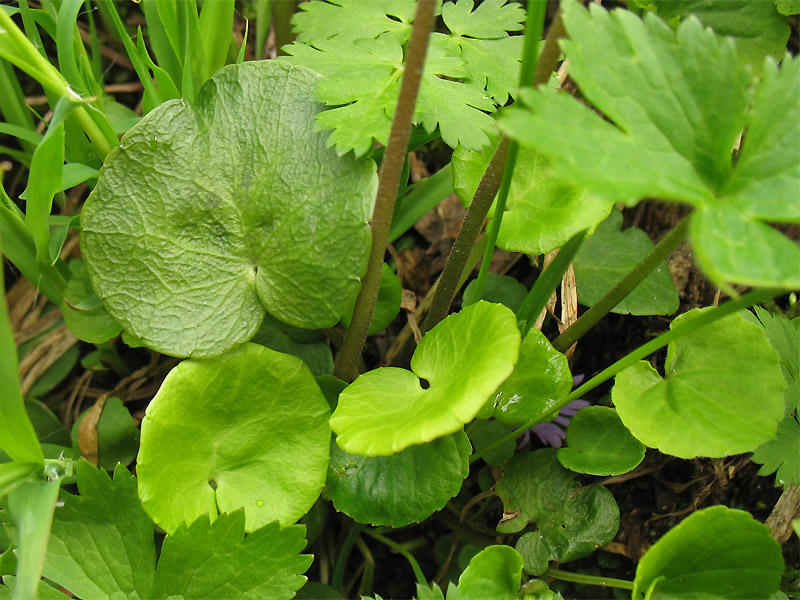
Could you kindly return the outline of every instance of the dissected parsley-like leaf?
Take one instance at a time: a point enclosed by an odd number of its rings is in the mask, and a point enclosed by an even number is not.
[[[333,108],[318,115],[317,124],[323,129],[334,130],[327,142],[341,155],[353,149],[358,157],[367,152],[375,140],[383,144],[387,142],[403,72],[404,45],[409,38],[414,6],[413,0],[383,0],[371,2],[356,0],[333,0],[329,3],[317,1],[307,3],[293,21],[298,34],[297,42],[285,48],[291,62],[311,68],[323,76],[315,95],[318,100]],[[523,38],[508,34],[521,29],[525,14],[520,5],[502,0],[491,0],[475,8],[473,0],[444,3],[442,11],[445,24],[452,30],[452,35],[434,34],[431,39],[414,117],[415,124],[422,124],[429,133],[438,127],[445,143],[453,147],[459,145],[479,151],[489,143],[489,134],[494,131],[494,121],[488,114],[507,101],[517,84]]]
[[[752,461],[762,465],[757,474],[763,476],[775,473],[776,483],[785,489],[794,484],[800,482],[800,424],[794,416],[787,414],[779,424],[776,438],[762,445],[756,449],[751,457]]]
[[[99,470],[86,461],[79,461],[76,466],[79,497],[62,491],[60,496],[65,506],[56,508],[43,574],[80,598],[109,598],[113,597],[146,598],[155,573],[154,525],[142,508],[137,493],[136,479],[120,464],[115,470],[113,480],[103,471]]]
[[[189,526],[183,525],[164,541],[151,597],[160,598],[180,597],[191,598],[254,598],[291,599],[307,578],[302,575],[311,565],[312,556],[300,554],[306,543],[303,526],[281,527],[275,521],[244,537],[245,514],[242,510],[227,515],[223,515],[211,522],[207,516],[201,517]]]
[[[755,83],[749,70],[740,63],[731,40],[720,41],[694,17],[685,18],[676,32],[653,14],[646,15],[644,21],[624,9],[608,12],[593,4],[588,11],[574,2],[564,3],[565,24],[571,38],[562,45],[571,63],[571,74],[587,100],[606,115],[607,121],[572,97],[547,90],[524,90],[521,96],[528,109],[511,108],[500,123],[510,136],[553,157],[553,175],[607,197],[632,204],[643,198],[654,197],[693,204],[691,240],[699,264],[715,282],[793,288],[800,287],[800,248],[766,223],[773,222],[800,222],[800,203],[796,202],[800,181],[800,59],[785,59],[780,68],[767,60],[762,80]],[[743,129],[744,137],[735,167],[731,154]]]

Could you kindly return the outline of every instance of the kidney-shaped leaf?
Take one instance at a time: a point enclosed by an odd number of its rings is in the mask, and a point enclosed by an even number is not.
[[[336,509],[362,523],[400,527],[423,520],[444,506],[459,490],[469,471],[468,458],[472,448],[465,433],[461,431],[451,435],[437,439],[427,444],[413,446],[391,456],[368,457],[349,454],[333,443],[325,496],[332,500]]]
[[[567,430],[567,447],[558,450],[558,458],[562,465],[575,472],[597,475],[618,475],[629,471],[637,466],[644,458],[645,446],[635,438],[631,434],[622,423],[614,409],[603,406],[589,406],[579,411],[571,420]]]
[[[143,506],[157,524],[171,534],[183,522],[190,523],[207,512],[213,519],[218,513],[245,508],[247,532],[275,520],[288,525],[303,516],[316,500],[324,485],[329,455],[328,405],[309,370],[300,359],[253,344],[246,344],[214,359],[184,361],[169,373],[156,396],[149,405],[142,426],[141,446],[138,460],[139,492]]]
[[[504,306],[481,301],[448,317],[438,324],[422,339],[411,360],[411,371],[397,368],[380,368],[361,375],[340,394],[337,408],[330,420],[331,429],[337,434],[337,444],[348,452],[368,456],[390,455],[412,445],[430,441],[457,431],[474,418],[488,398],[511,372],[518,357],[520,338],[514,313]]]
[[[779,359],[760,327],[745,320],[741,315],[733,314],[689,334],[668,346],[664,378],[645,360],[618,373],[612,393],[612,398],[623,423],[640,441],[665,453],[684,458],[700,456],[719,457],[751,451],[761,444],[775,437],[778,423],[783,416],[783,395],[786,384],[781,373]],[[672,328],[696,316],[705,309],[696,309],[676,318],[671,324]]]
[[[504,504],[504,516],[497,528],[501,533],[517,533],[531,522],[536,523],[536,531],[524,534],[515,546],[523,557],[525,571],[534,575],[544,573],[550,560],[565,562],[589,555],[598,547],[611,541],[616,534],[619,523],[619,510],[611,493],[604,487],[593,485],[583,487],[573,480],[574,475],[559,464],[555,449],[545,449],[517,455],[508,462],[503,479],[497,483],[497,491]]]
[[[447,595],[448,600],[476,600],[490,598],[497,600],[516,600],[519,596],[519,589],[522,575],[523,561],[519,552],[507,545],[493,545],[485,548],[471,559],[468,566],[461,575],[457,587],[451,583]]]
[[[640,561],[637,567],[632,598],[668,598],[672,599],[713,598],[735,599],[768,598],[777,591],[784,568],[780,545],[771,537],[769,529],[746,512],[721,506],[714,506],[693,513],[651,547]]]
[[[181,100],[169,101],[152,111],[125,135],[119,147],[110,154],[83,211],[81,246],[93,286],[112,317],[149,347],[174,356],[214,356],[254,336],[266,310],[281,320],[300,327],[315,328],[333,326],[356,293],[365,267],[370,241],[368,221],[376,184],[374,163],[340,156],[325,148],[325,135],[314,131],[313,117],[322,107],[311,100],[317,75],[275,60],[226,66],[202,87],[195,106]]]

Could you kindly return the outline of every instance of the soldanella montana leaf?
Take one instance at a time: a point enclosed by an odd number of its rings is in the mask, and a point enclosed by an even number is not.
[[[266,311],[284,322],[307,329],[333,326],[353,301],[365,268],[370,239],[368,222],[377,182],[373,161],[341,157],[326,149],[324,135],[314,131],[313,118],[322,109],[311,98],[318,77],[308,70],[275,60],[226,66],[202,87],[194,106],[180,99],[161,104],[125,135],[119,148],[108,157],[95,188],[83,207],[81,247],[91,283],[111,316],[145,345],[168,355],[202,357],[215,356],[255,335]]]
[[[525,90],[520,94],[526,108],[514,107],[507,111],[499,124],[511,137],[553,157],[552,174],[611,199],[631,204],[649,197],[688,203],[697,209],[691,217],[691,240],[698,263],[720,286],[730,283],[791,288],[800,288],[800,248],[767,223],[800,223],[800,204],[797,200],[800,176],[800,59],[786,57],[779,68],[768,58],[761,80],[754,80],[750,70],[741,64],[732,40],[720,40],[692,16],[684,20],[676,32],[652,13],[642,20],[626,10],[607,11],[592,3],[588,11],[574,2],[563,3],[565,23],[570,39],[561,44],[570,64],[570,74],[587,100],[605,114],[606,120],[570,96],[548,90]],[[731,155],[738,148],[736,160]]]

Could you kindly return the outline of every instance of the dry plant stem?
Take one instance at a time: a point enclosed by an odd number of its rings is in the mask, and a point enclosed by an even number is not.
[[[423,328],[426,333],[442,320],[447,314],[457,290],[458,284],[495,196],[500,186],[509,144],[507,138],[503,138],[496,150],[482,178],[470,205],[470,209],[464,219],[455,242],[440,278],[436,293]]]
[[[333,373],[337,377],[347,382],[353,381],[358,374],[358,360],[365,341],[378,293],[381,269],[390,229],[399,182],[404,163],[417,97],[430,35],[434,20],[435,0],[419,0],[417,7],[409,50],[389,139],[379,175],[379,182],[372,222],[372,245],[366,274],[356,301],[352,320],[337,358]]]
[[[570,347],[635,289],[681,242],[685,237],[688,230],[689,218],[684,218],[621,280],[602,298],[597,302],[572,325],[553,341],[553,345],[558,351],[563,352]]]

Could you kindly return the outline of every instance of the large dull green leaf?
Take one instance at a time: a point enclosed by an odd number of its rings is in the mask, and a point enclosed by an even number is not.
[[[637,0],[637,4],[650,8],[669,23],[676,25],[683,19],[690,15],[696,16],[704,26],[710,27],[720,37],[730,36],[734,39],[737,51],[742,61],[750,65],[750,67],[759,72],[767,55],[780,59],[784,53],[790,30],[786,17],[780,14],[774,2],[766,2],[746,0],[726,0],[722,2],[715,0]]]
[[[325,148],[324,136],[314,131],[313,119],[321,107],[310,99],[318,76],[276,60],[226,66],[204,85],[194,106],[179,100],[162,103],[124,136],[119,149],[110,154],[82,213],[82,251],[93,286],[111,316],[146,345],[170,355],[202,357],[216,355],[253,337],[266,311],[294,326],[313,328],[332,326],[357,292],[370,244],[368,221],[376,183],[374,163],[336,155]]]
[[[556,350],[540,331],[531,330],[521,344],[519,359],[511,376],[506,379],[495,392],[493,403],[493,417],[499,421],[512,426],[520,426],[549,412],[557,401],[564,399],[571,389],[573,381],[566,356]]]
[[[623,213],[614,209],[611,214],[583,244],[575,257],[574,268],[579,302],[586,306],[591,306],[598,301],[609,291],[643,258],[653,249],[653,244],[645,232],[634,227],[621,231]],[[678,309],[679,299],[667,265],[663,261],[624,299],[611,310],[616,313],[640,315],[671,314]]]
[[[157,524],[168,532],[174,532],[182,522],[190,523],[203,514],[215,515],[244,507],[247,519],[246,530],[251,531],[273,520],[286,524],[293,523],[307,512],[319,495],[325,482],[329,453],[328,405],[309,370],[300,359],[254,344],[246,344],[214,359],[184,361],[170,372],[148,407],[142,426],[141,446],[137,466],[139,492],[144,508]]]
[[[577,233],[585,229],[591,230],[609,215],[613,202],[590,194],[585,190],[560,180],[554,179],[550,173],[550,159],[529,147],[521,147],[514,171],[506,208],[498,235],[497,246],[505,250],[537,254],[549,252],[562,246]],[[469,207],[479,183],[499,141],[499,136],[492,139],[492,144],[481,152],[469,151],[462,147],[455,149],[453,156],[454,190],[465,207]]]
[[[460,576],[457,587],[451,582],[447,592],[447,600],[478,600],[490,598],[497,600],[516,600],[519,596],[519,589],[522,575],[523,559],[517,551],[509,546],[503,545],[493,545],[485,548],[471,559],[468,566]]]
[[[800,288],[800,272],[787,266],[800,262],[800,249],[765,222],[799,222],[800,155],[796,151],[800,138],[800,59],[784,59],[781,68],[766,62],[763,81],[753,82],[751,72],[740,63],[730,40],[719,40],[694,17],[686,18],[675,33],[655,15],[647,14],[643,22],[626,10],[609,13],[593,4],[588,11],[572,1],[564,4],[565,22],[571,38],[562,45],[571,63],[570,72],[585,97],[608,118],[604,119],[572,97],[547,90],[522,92],[521,97],[528,108],[511,108],[500,125],[513,138],[553,157],[552,174],[604,196],[631,204],[643,198],[654,197],[693,204],[699,209],[692,218],[691,240],[701,266],[716,282]],[[744,128],[744,140],[734,168],[731,152]]]
[[[754,450],[759,445],[775,437],[777,425],[783,415],[783,397],[786,384],[781,374],[779,358],[760,328],[734,313],[668,344],[664,378],[645,360],[618,373],[612,393],[612,398],[623,423],[640,441],[665,453],[684,458],[700,456],[720,457]],[[676,318],[671,324],[673,328],[710,309],[695,309]]]
[[[62,506],[56,509],[43,574],[77,596],[86,600],[108,598],[147,598],[155,571],[154,525],[142,508],[136,490],[136,480],[121,464],[115,469],[113,481],[109,476],[83,459],[76,466],[79,496],[61,491]]]
[[[423,520],[444,506],[458,492],[469,471],[468,459],[471,452],[471,446],[465,433],[461,431],[425,444],[413,446],[390,456],[367,457],[350,454],[332,444],[325,496],[333,501],[335,508],[361,523],[401,527]]]
[[[630,434],[621,421],[613,408],[602,406],[588,406],[577,413],[570,421],[567,431],[567,446],[558,450],[558,460],[565,467],[575,472],[596,475],[618,475],[632,470],[643,460],[645,453],[645,446]]]
[[[545,571],[550,560],[565,562],[589,555],[598,547],[611,541],[616,534],[619,523],[619,510],[613,497],[607,489],[593,485],[582,487],[572,479],[575,475],[559,464],[555,449],[545,449],[518,455],[508,462],[503,479],[497,483],[497,491],[504,504],[504,515],[497,528],[500,533],[517,533],[532,522],[536,524],[536,531],[524,534],[518,541],[516,547],[523,557],[526,572],[537,576]]]
[[[306,580],[303,574],[312,563],[312,556],[301,553],[306,544],[304,527],[296,525],[282,527],[277,523],[270,523],[245,536],[245,515],[239,510],[227,515],[222,515],[211,523],[207,515],[203,515],[190,525],[182,525],[164,541],[152,589],[148,598],[232,599],[237,598],[290,600]]]
[[[330,421],[331,428],[337,435],[337,444],[347,452],[368,456],[390,455],[413,445],[430,441],[457,431],[474,418],[495,389],[511,372],[518,357],[520,338],[514,314],[504,306],[481,301],[449,316],[427,333],[416,349],[410,363],[411,371],[397,368],[380,368],[361,375],[339,395],[338,405]]]
[[[713,506],[694,513],[672,529],[650,548],[638,564],[632,594],[633,599],[652,598],[679,599],[712,598],[734,599],[769,598],[777,591],[784,568],[780,545],[771,537],[769,529],[744,511],[730,509],[724,506]]]

